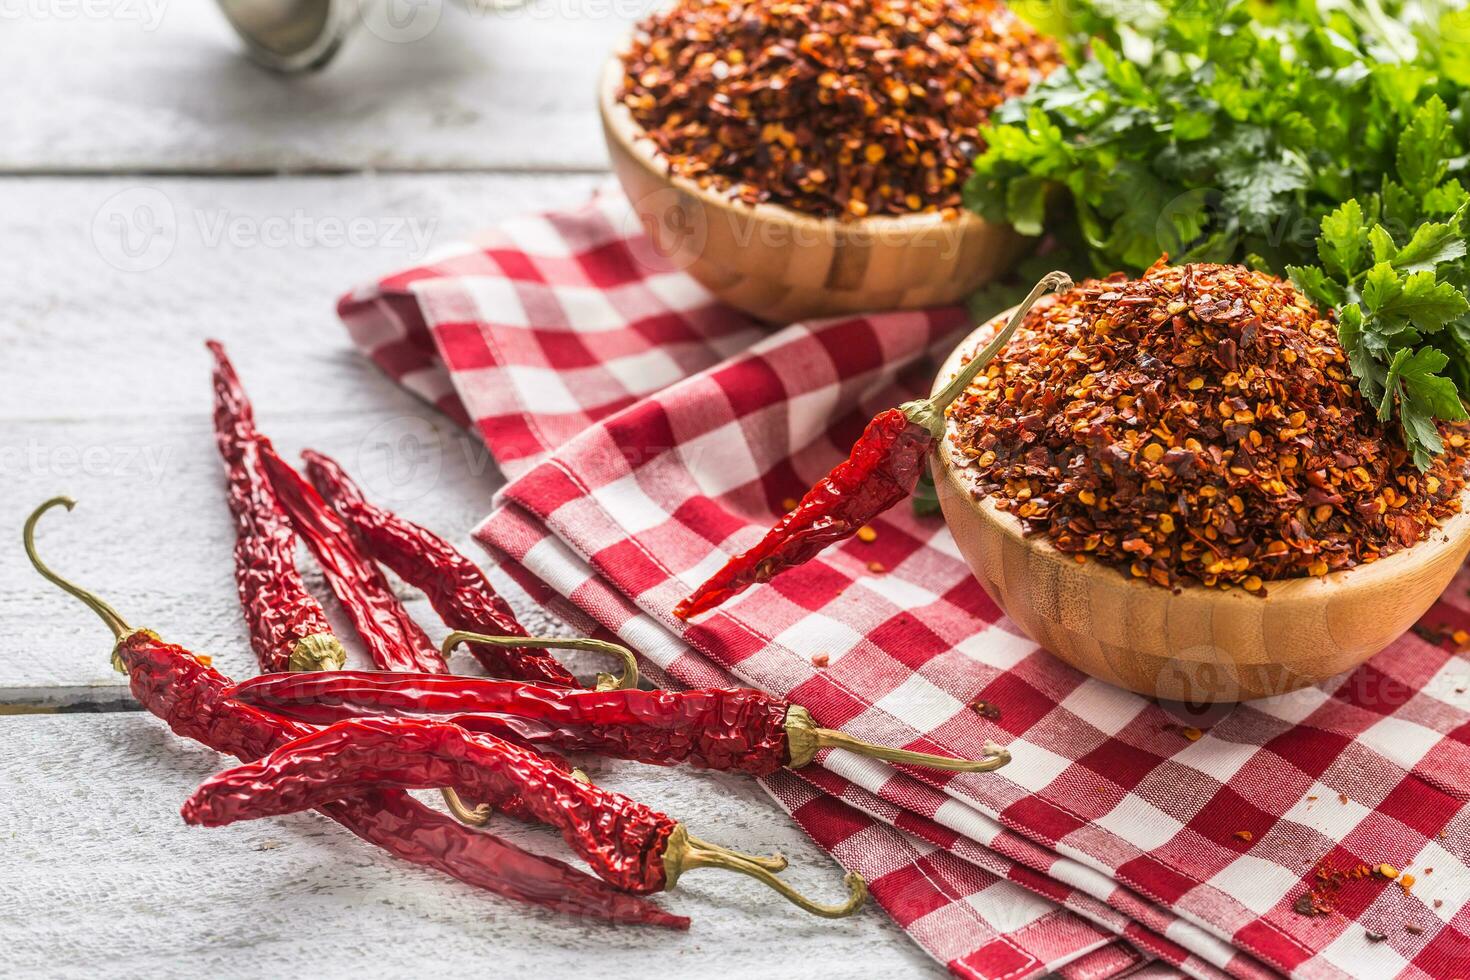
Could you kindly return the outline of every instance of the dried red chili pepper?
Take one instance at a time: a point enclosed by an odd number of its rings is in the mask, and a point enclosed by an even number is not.
[[[354,533],[362,550],[412,585],[424,591],[432,607],[450,629],[513,636],[528,636],[506,601],[495,590],[479,567],[438,535],[367,501],[363,494],[339,464],[323,454],[308,450],[304,454],[308,479]],[[524,647],[506,648],[484,644],[469,644],[470,651],[491,675],[570,687],[579,686],[575,678],[553,658]]]
[[[818,726],[806,709],[755,689],[730,689],[586,691],[463,676],[346,671],[327,675],[273,674],[241,682],[230,694],[244,703],[308,724],[323,725],[356,718],[421,716],[445,720],[533,748],[591,752],[658,765],[685,765],[766,775],[782,767],[797,768],[810,763],[819,749],[833,747],[904,764],[970,772],[993,771],[1010,760],[1008,751],[992,745],[985,760],[961,760],[875,745]]]
[[[943,433],[945,407],[967,388],[974,376],[1002,348],[1034,302],[1046,291],[1071,285],[1064,273],[1052,272],[1036,284],[1005,327],[939,394],[879,413],[868,425],[849,455],[807,493],[790,512],[777,523],[756,546],[732,558],[674,609],[674,616],[686,620],[718,606],[750,586],[768,581],[780,572],[802,564],[833,543],[844,540],[913,491],[930,448]]]
[[[218,448],[226,469],[229,505],[235,521],[237,538],[234,551],[237,588],[249,628],[251,644],[264,671],[334,669],[342,666],[346,655],[317,600],[307,590],[295,563],[296,537],[260,461],[252,406],[220,342],[206,343],[216,362],[213,377],[215,396],[214,422]]]
[[[576,779],[550,765],[536,753],[488,735],[471,733],[453,724],[429,720],[376,718],[343,721],[282,746],[265,757],[207,779],[182,807],[186,822],[211,826],[308,809],[367,788],[427,789],[453,786],[480,796],[514,793],[522,797],[541,820],[559,829],[566,841],[605,881],[640,895],[673,888],[682,872],[698,867],[721,867],[755,877],[806,911],[828,917],[842,917],[859,910],[867,891],[861,876],[848,874],[849,901],[837,906],[818,905],[800,895],[773,875],[785,867],[784,859],[759,859],[697,840],[676,820],[621,795]]]
[[[527,853],[489,834],[472,831],[393,789],[354,793],[320,805],[322,812],[361,838],[405,860],[436,869],[466,883],[512,899],[569,913],[613,921],[686,928],[690,923],[556,860]],[[82,602],[102,619],[116,637],[113,665],[128,676],[131,691],[138,701],[179,735],[245,761],[256,759],[310,732],[304,726],[274,717],[224,697],[231,681],[184,648],[164,642],[150,630],[133,628],[107,603],[56,574],[40,560],[35,548],[34,531],[40,516],[55,506],[73,507],[68,498],[55,498],[40,506],[25,523],[25,552],[41,575]]]
[[[413,621],[378,567],[358,549],[347,527],[310,484],[278,456],[264,436],[258,438],[260,456],[292,523],[318,560],[335,595],[349,614],[374,663],[384,670],[413,670],[447,674],[447,663],[424,631]]]

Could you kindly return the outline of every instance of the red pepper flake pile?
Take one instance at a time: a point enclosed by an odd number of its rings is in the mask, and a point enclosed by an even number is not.
[[[1309,891],[1298,897],[1294,904],[1295,912],[1306,916],[1329,915],[1335,911],[1339,893],[1344,883],[1368,877],[1372,872],[1368,865],[1362,863],[1350,868],[1341,868],[1323,863],[1316,868]]]
[[[1090,555],[1165,588],[1193,582],[1263,594],[1268,581],[1351,568],[1412,545],[1460,507],[1459,494],[1466,481],[1466,426],[1441,427],[1447,451],[1423,474],[1359,392],[1332,323],[1288,282],[1241,267],[1207,264],[1167,267],[1160,262],[1139,279],[1092,280],[1035,307],[1008,346],[949,409],[957,452],[969,460],[977,496],[993,495],[1033,533],[1044,533],[1061,552]]]
[[[677,174],[751,204],[769,202],[814,215],[859,217],[959,210],[963,184],[981,148],[979,130],[993,108],[1019,94],[1059,63],[1057,48],[995,0],[817,0],[813,2],[680,0],[641,23],[623,57],[625,76],[620,98]]]

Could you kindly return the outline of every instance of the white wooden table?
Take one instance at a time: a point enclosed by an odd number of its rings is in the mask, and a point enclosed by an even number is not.
[[[631,978],[652,975],[941,974],[876,908],[837,924],[799,915],[754,883],[711,872],[692,875],[664,903],[696,920],[687,935],[574,922],[502,901],[390,859],[313,814],[210,831],[184,828],[177,806],[222,759],[176,737],[134,707],[108,661],[109,637],[87,611],[33,575],[20,550],[19,525],[35,503],[64,491],[82,506],[47,518],[41,544],[52,563],[111,599],[126,617],[215,657],[220,669],[243,676],[253,671],[232,580],[230,531],[210,429],[207,336],[225,340],[256,402],[261,424],[289,455],[310,444],[342,459],[378,498],[463,543],[501,478],[480,448],[384,379],[352,351],[332,309],[337,293],[503,215],[577,200],[606,177],[592,94],[597,68],[638,7],[548,0],[499,16],[445,9],[436,30],[413,44],[390,44],[362,33],[322,75],[287,81],[250,67],[210,2],[39,2],[7,5],[0,29],[0,207],[0,530],[0,760],[0,940],[6,975],[410,975],[430,971]],[[702,836],[750,850],[786,852],[798,887],[835,899],[840,872],[756,787],[743,779],[608,763],[594,776],[688,820]],[[560,847],[549,833],[516,827],[505,835],[539,850]]]

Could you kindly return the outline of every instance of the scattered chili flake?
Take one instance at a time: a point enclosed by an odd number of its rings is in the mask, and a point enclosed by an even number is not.
[[[1463,647],[1470,642],[1470,633],[1462,629],[1457,629],[1451,635],[1451,639],[1458,647]]]
[[[787,497],[780,503],[784,511],[789,512],[796,509],[800,502],[795,498]]]
[[[1313,884],[1308,892],[1298,897],[1293,908],[1300,914],[1309,916],[1331,914],[1335,909],[1338,895],[1343,883],[1365,877],[1371,873],[1371,869],[1364,863],[1348,868],[1344,868],[1322,863],[1312,873]]]
[[[1381,876],[1391,880],[1399,877],[1400,871],[1390,864],[1384,863],[1380,863],[1374,870]]]
[[[982,146],[979,130],[995,108],[1059,65],[1058,48],[995,0],[824,0],[796,4],[783,0],[681,0],[641,22],[623,56],[624,76],[620,98],[675,173],[750,204],[770,202],[809,214],[852,217],[941,211],[959,213],[963,185]]]
[[[1413,545],[1458,508],[1467,473],[1466,441],[1436,459],[1429,474],[1420,474],[1396,431],[1387,430],[1359,391],[1332,323],[1287,281],[1242,267],[1205,264],[1166,266],[1162,260],[1140,278],[1092,280],[1036,304],[1007,347],[949,409],[953,446],[970,471],[976,496],[989,496],[1064,553],[1089,555],[1164,588],[1194,583],[1265,594],[1268,582],[1353,567]]]
[[[1238,839],[1247,842],[1251,842],[1253,839],[1253,835],[1251,831],[1242,829],[1234,832],[1233,836]]]
[[[864,525],[857,530],[856,536],[859,540],[865,543],[871,543],[877,540],[877,533],[875,529],[868,525]]]
[[[1434,908],[1440,908],[1443,904],[1443,900],[1439,899],[1434,899],[1432,903]]]
[[[1407,896],[1417,880],[1414,875],[1407,873],[1402,873],[1396,882]]]
[[[1203,733],[1200,729],[1192,727],[1184,727],[1179,731],[1186,739],[1192,742],[1198,741],[1202,737]]]
[[[1406,923],[1404,927],[1405,931],[1414,935],[1421,935],[1424,931],[1423,927],[1413,923]]]
[[[213,662],[212,656],[207,654],[194,654],[195,659],[201,664],[206,667],[211,667]]]
[[[1320,798],[1315,795],[1309,795],[1305,798],[1310,802],[1314,802]]]
[[[1438,645],[1442,644],[1451,637],[1451,632],[1448,628],[1441,626],[1433,626],[1418,622],[1411,627],[1411,631],[1417,636],[1427,642]]]
[[[981,716],[990,720],[1000,720],[1002,715],[1001,711],[998,706],[984,700],[976,700],[971,705],[972,709]]]
[[[823,668],[828,666],[830,662],[830,654],[822,653],[811,655],[810,660],[813,666],[819,668]]]
[[[886,567],[879,561],[874,560],[868,562],[867,567],[870,572],[879,573],[886,571]]]
[[[1365,937],[1367,941],[1375,943],[1385,941],[1387,938],[1386,934],[1369,930],[1365,930]]]
[[[1344,793],[1339,793],[1338,797],[1340,803],[1346,805],[1349,801],[1349,797]]]

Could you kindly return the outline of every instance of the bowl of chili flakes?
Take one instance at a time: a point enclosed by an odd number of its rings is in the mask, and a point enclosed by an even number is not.
[[[1158,266],[1138,279],[1093,280],[1037,303],[1010,343],[948,411],[945,436],[936,449],[935,481],[939,502],[961,553],[986,591],[1029,636],[1071,665],[1097,678],[1149,696],[1192,703],[1231,702],[1285,693],[1349,670],[1388,646],[1421,618],[1452,580],[1470,550],[1466,481],[1470,434],[1463,424],[1441,425],[1446,451],[1422,474],[1357,389],[1330,321],[1287,282],[1236,266]],[[938,375],[936,391],[1006,319],[1003,313],[961,342]]]
[[[605,69],[598,102],[613,169],[648,235],[647,259],[661,268],[683,268],[723,301],[770,322],[784,323],[807,317],[951,304],[1010,268],[1026,244],[1010,227],[990,224],[963,208],[960,191],[980,148],[979,129],[995,106],[1024,90],[1059,62],[1056,48],[995,0],[903,0],[795,5],[761,0],[735,6],[721,0],[683,0],[647,19]]]

